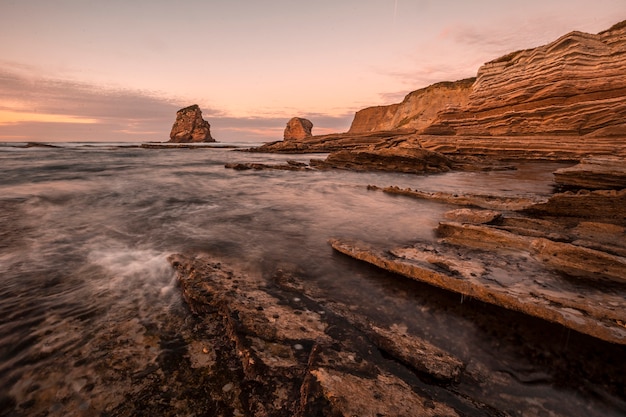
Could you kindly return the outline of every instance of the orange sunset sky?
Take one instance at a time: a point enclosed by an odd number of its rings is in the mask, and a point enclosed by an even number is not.
[[[347,131],[355,111],[365,107],[399,102],[408,92],[437,82],[474,76],[480,64],[512,51],[545,44],[572,30],[597,33],[626,18],[626,0],[320,0],[316,1],[282,0],[131,1],[49,0],[0,0],[0,141],[167,141],[176,110],[191,104],[199,103],[217,141],[267,141],[281,139],[286,121],[293,116],[308,117],[314,124],[313,134]]]

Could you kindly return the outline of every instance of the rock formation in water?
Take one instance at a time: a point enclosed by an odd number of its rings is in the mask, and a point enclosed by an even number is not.
[[[289,120],[286,127],[284,131],[284,141],[290,141],[301,140],[312,136],[313,123],[307,119],[297,117],[293,117],[293,118]]]
[[[626,157],[626,71],[626,20],[599,34],[572,32],[547,45],[508,54],[485,64],[479,69],[476,79],[438,83],[411,93],[400,103],[387,106],[370,107],[357,112],[348,133],[309,137],[299,141],[275,142],[259,147],[259,152],[329,152],[360,149],[419,136],[419,141],[412,141],[419,147],[457,157],[478,156],[494,159],[531,159],[576,161],[589,156],[608,155]]]
[[[400,248],[380,248],[347,239],[331,239],[331,245],[337,251],[395,273],[489,303],[561,324],[577,331],[614,343],[626,345],[626,333],[624,293],[626,282],[626,190],[604,190],[557,193],[547,198],[506,198],[491,196],[430,193],[387,187],[383,191],[412,197],[481,208],[482,210],[461,209],[447,213],[436,230],[439,239],[435,242],[419,242]],[[592,171],[597,164],[586,162],[579,168]],[[575,187],[575,183],[566,178],[569,187]],[[368,186],[369,190],[378,190],[376,186]]]
[[[446,172],[451,170],[453,163],[450,159],[440,153],[418,148],[402,148],[398,147],[377,149],[372,147],[367,149],[353,150],[344,150],[331,153],[325,160],[311,160],[311,166],[322,169],[327,168],[345,169],[357,171],[379,171],[413,173],[431,173]]]
[[[202,118],[202,113],[198,105],[193,105],[179,110],[176,115],[176,120],[172,127],[170,135],[170,142],[178,143],[203,142],[215,142],[210,133],[210,124]]]
[[[454,82],[440,82],[412,92],[406,96],[402,102],[386,106],[378,106],[362,109],[356,113],[348,133],[358,133],[404,129],[412,129],[420,132],[433,123],[438,113],[445,110],[449,111],[467,105],[472,85],[476,78],[470,78]]]
[[[496,136],[519,135],[564,135],[605,137],[626,135],[626,23],[622,22],[596,35],[576,31],[567,34],[553,42],[536,48],[514,52],[484,64],[479,70],[467,104],[461,108],[443,111],[432,125],[425,129],[425,133],[448,135],[487,135]]]

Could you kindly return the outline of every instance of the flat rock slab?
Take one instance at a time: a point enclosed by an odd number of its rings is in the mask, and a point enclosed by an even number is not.
[[[621,190],[597,190],[593,191],[585,190],[580,190],[576,193],[569,191],[552,195],[548,200],[531,205],[522,209],[527,213],[536,216],[571,217],[586,219],[593,221],[601,221],[617,225],[626,226],[626,189]]]
[[[555,181],[560,186],[564,188],[603,190],[613,189],[620,190],[626,188],[626,166],[624,158],[606,157],[585,158],[578,164],[574,166],[560,169],[554,172]]]
[[[303,171],[313,169],[306,164],[295,161],[287,161],[287,164],[274,164],[252,163],[229,163],[225,164],[225,168],[227,168],[241,171],[246,170],[274,170],[297,171]]]
[[[374,185],[369,185],[368,190],[381,190],[386,193],[402,195],[408,197],[464,206],[471,207],[476,207],[489,210],[519,210],[529,208],[547,199],[539,197],[504,197],[491,195],[473,194],[456,194],[444,192],[428,192],[406,188],[404,189],[396,186],[392,186],[381,188]]]
[[[526,237],[517,236],[513,242],[507,242],[504,233],[502,239],[482,240],[489,246],[476,249],[442,243],[437,245],[418,243],[410,247],[398,248],[391,251],[374,248],[362,242],[347,240],[331,239],[330,244],[337,251],[395,273],[476,299],[547,320],[612,343],[626,344],[626,288],[620,284],[581,281],[569,279],[545,269],[544,264],[523,252],[529,243]],[[504,252],[494,254],[501,246]]]
[[[379,348],[419,374],[427,375],[442,383],[450,383],[460,375],[464,366],[460,360],[427,342],[395,328],[386,329],[369,325],[363,320],[352,323],[306,296],[275,283],[267,282],[257,276],[236,271],[207,255],[190,256],[172,255],[169,259],[176,270],[184,299],[195,314],[209,321],[221,321],[225,330],[223,335],[233,346],[234,356],[239,358],[240,377],[224,384],[221,395],[224,402],[230,401],[232,415],[270,416],[452,416],[467,415],[465,410],[459,411],[415,389],[410,382],[393,373]],[[204,359],[201,347],[190,353],[195,364],[216,364],[207,351]]]

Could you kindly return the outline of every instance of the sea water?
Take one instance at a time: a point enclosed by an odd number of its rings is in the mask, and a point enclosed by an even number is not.
[[[357,262],[333,253],[327,242],[330,237],[352,238],[389,248],[419,240],[433,240],[433,231],[445,212],[455,207],[367,190],[368,185],[408,187],[419,190],[518,196],[547,195],[553,191],[552,172],[562,164],[519,164],[517,170],[486,172],[455,172],[433,175],[331,171],[234,170],[223,167],[230,162],[285,163],[288,159],[303,162],[326,155],[284,155],[248,153],[226,148],[194,149],[144,149],[128,144],[75,144],[24,148],[11,144],[0,145],[0,415],[30,415],[31,407],[51,415],[88,415],[88,411],[111,409],[129,393],[127,372],[140,372],[161,353],[145,341],[149,333],[175,332],[176,323],[189,314],[176,287],[174,272],[165,258],[172,253],[208,252],[253,273],[285,266],[302,272],[316,289],[352,305],[378,320],[408,326],[471,363],[471,357],[481,355],[481,363],[498,362],[500,353],[488,331],[474,323],[488,323],[493,310],[481,313],[481,306],[458,307],[462,300],[451,294],[401,283],[382,272],[356,266]],[[521,382],[506,392],[490,392],[496,405],[507,403],[507,395],[523,402],[538,401],[557,415],[567,415],[574,410],[584,410],[583,415],[620,415],[623,400],[599,401],[592,395],[581,397],[575,389],[560,388],[548,377],[532,384]],[[515,373],[507,356],[498,372]],[[512,356],[524,367],[532,367],[532,359]],[[429,297],[445,300],[430,305]]]

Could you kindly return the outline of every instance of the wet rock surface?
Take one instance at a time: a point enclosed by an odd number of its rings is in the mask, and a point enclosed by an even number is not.
[[[312,165],[320,169],[328,168],[347,169],[357,171],[379,171],[413,173],[423,173],[446,172],[451,169],[453,162],[442,154],[417,148],[395,148],[391,149],[373,149],[333,152],[324,160],[312,160]]]
[[[434,244],[418,242],[408,247],[391,249],[373,248],[364,243],[338,239],[331,240],[332,247],[340,252],[390,271],[471,297],[558,323],[573,329],[613,343],[626,344],[626,301],[626,241],[624,233],[624,190],[579,191],[554,194],[548,198],[511,198],[422,192],[389,186],[382,191],[418,198],[481,208],[456,210],[446,213],[445,218],[453,221],[441,221],[437,229],[438,242]],[[376,186],[368,186],[369,190],[378,190]]]
[[[568,345],[554,343],[553,336],[559,333],[546,322],[529,319],[479,303],[473,313],[470,305],[477,303],[477,292],[470,293],[463,315],[503,343],[496,358],[488,359],[459,352],[446,343],[437,346],[424,334],[397,322],[390,325],[381,314],[369,315],[350,302],[327,298],[324,291],[309,286],[304,273],[277,268],[269,275],[238,269],[231,263],[207,254],[179,255],[169,257],[176,271],[183,296],[193,314],[194,333],[182,343],[185,360],[200,374],[189,380],[191,392],[199,392],[212,400],[217,415],[271,416],[451,416],[576,415],[578,405],[571,403],[561,410],[558,398],[544,398],[536,388],[544,384],[557,384],[566,389],[595,386],[591,393],[582,388],[580,396],[601,395],[618,408],[626,402],[623,390],[624,376],[617,365],[624,352],[624,345],[612,344],[578,334],[568,335]],[[504,271],[508,261],[517,261],[522,273],[534,272],[535,264],[511,256],[497,265],[475,260],[476,250],[468,250],[461,256],[457,247],[450,251],[417,245],[377,254],[387,267],[394,262],[428,265],[430,276],[451,274],[458,285],[468,288],[467,280],[479,280],[491,273],[490,286],[500,288],[500,293],[521,297],[516,303],[525,303],[524,289],[505,274],[492,274],[497,270]],[[576,304],[567,303],[566,297],[547,280],[530,277],[540,294],[532,295],[539,310],[552,308],[576,320],[601,311],[614,318],[619,315],[620,297],[604,297],[599,304],[583,298]],[[450,309],[445,292],[437,295],[427,288],[422,288],[432,307]],[[535,364],[514,363],[509,351],[514,345]],[[342,251],[364,250],[353,243],[334,241],[332,245]],[[500,296],[496,290],[487,296],[487,303]],[[525,387],[516,394],[513,386]],[[466,305],[456,302],[454,310]],[[450,262],[452,251],[457,261]],[[368,257],[376,251],[366,250]]]
[[[349,416],[356,415],[433,416],[451,416],[466,415],[433,398],[433,393],[417,389],[415,376],[396,374],[394,361],[385,358],[378,345],[389,355],[397,354],[401,361],[418,373],[442,381],[453,381],[460,376],[463,364],[460,360],[427,342],[398,329],[386,329],[368,325],[364,319],[357,316],[343,316],[297,290],[292,280],[280,274],[270,284],[252,275],[238,272],[206,255],[194,256],[172,255],[170,261],[177,271],[184,299],[197,317],[209,327],[218,323],[224,332],[218,337],[231,345],[231,357],[238,358],[236,377],[222,388],[225,397],[232,397],[231,410],[234,415],[259,416]],[[216,361],[206,361],[215,369]],[[471,413],[473,408],[462,407]]]
[[[386,193],[407,196],[412,198],[429,200],[444,203],[494,210],[520,210],[532,206],[539,201],[546,200],[541,197],[507,197],[491,195],[475,194],[468,193],[462,194],[443,192],[428,192],[406,188],[402,188],[395,186],[383,187],[383,188],[373,185],[369,185],[368,190],[381,190]]]
[[[288,160],[285,164],[274,164],[252,163],[231,163],[225,164],[225,168],[227,168],[241,171],[248,170],[279,170],[298,171],[302,171],[307,170],[312,168],[308,164],[301,162]]]

